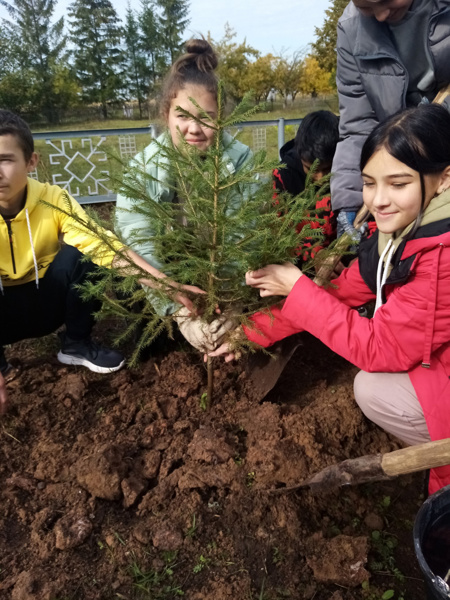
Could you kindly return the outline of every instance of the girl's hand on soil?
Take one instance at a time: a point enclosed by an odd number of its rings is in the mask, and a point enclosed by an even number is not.
[[[269,265],[257,271],[247,272],[246,277],[246,283],[252,287],[260,289],[260,296],[265,297],[274,295],[279,296],[287,296],[291,291],[295,284],[302,275],[302,272],[296,266],[291,263],[286,263],[282,265]]]
[[[8,406],[8,401],[6,387],[6,383],[4,378],[2,374],[0,374],[0,415],[2,415],[6,413]]]

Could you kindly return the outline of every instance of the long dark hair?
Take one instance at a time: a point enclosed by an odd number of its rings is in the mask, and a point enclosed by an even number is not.
[[[412,237],[422,221],[426,193],[424,176],[440,173],[450,165],[450,115],[445,108],[437,104],[428,104],[408,109],[391,117],[377,126],[368,137],[362,148],[360,164],[361,172],[370,159],[377,151],[383,148],[396,159],[419,173],[421,188],[421,208],[412,231],[408,237]]]

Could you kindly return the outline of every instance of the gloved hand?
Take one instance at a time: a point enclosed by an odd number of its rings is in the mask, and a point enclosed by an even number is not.
[[[236,328],[237,323],[237,319],[231,315],[223,314],[210,323],[204,322],[200,317],[192,315],[188,308],[182,307],[174,316],[181,332],[187,341],[194,347],[202,352],[210,352],[220,345],[227,332]]]
[[[355,243],[359,243],[361,238],[361,234],[354,228],[353,223],[356,217],[356,211],[348,211],[340,210],[337,217],[337,238],[339,238],[345,233],[351,236],[355,241]]]
[[[345,233],[346,233],[353,238],[355,246],[360,242],[362,237],[367,230],[368,226],[366,222],[362,224],[360,228],[355,228],[353,224],[356,218],[356,211],[348,211],[340,210],[337,216],[337,238],[339,238]]]

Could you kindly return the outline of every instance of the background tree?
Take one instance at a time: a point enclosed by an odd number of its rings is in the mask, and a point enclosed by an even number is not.
[[[325,19],[322,28],[315,27],[315,34],[317,39],[312,45],[313,52],[318,61],[320,67],[331,73],[333,82],[336,71],[336,53],[337,31],[337,23],[345,8],[348,4],[348,0],[330,0],[331,6],[325,10]]]
[[[150,69],[146,59],[143,42],[143,37],[140,32],[139,23],[129,4],[128,3],[124,32],[125,49],[124,52],[124,72],[126,80],[126,90],[130,98],[137,98],[139,109],[139,115],[142,120],[143,117],[143,102],[148,95],[150,74]]]
[[[65,19],[61,18],[53,25],[51,20],[56,4],[56,0],[14,0],[8,3],[2,2],[4,6],[8,5],[12,16],[11,20],[4,19],[4,27],[3,42],[8,35],[12,46],[7,53],[10,61],[12,56],[19,70],[27,73],[30,83],[36,86],[34,100],[36,110],[41,110],[47,117],[50,122],[57,122],[59,118],[59,108],[58,95],[55,90],[55,78],[60,66],[67,61],[66,44],[66,38],[63,32]],[[13,80],[18,83],[19,76],[16,69],[10,71],[9,84]]]
[[[302,72],[300,79],[300,89],[302,93],[311,95],[314,99],[320,94],[326,94],[332,92],[331,74],[320,67],[316,58],[312,56],[307,56],[304,61]]]
[[[270,92],[275,86],[275,72],[274,72],[277,59],[271,54],[258,57],[254,62],[249,63],[247,69],[244,80],[246,91],[253,91],[255,99],[257,103],[267,99]]]
[[[120,76],[123,65],[123,55],[120,46],[122,31],[117,13],[109,0],[76,0],[69,6],[70,28],[71,38],[74,45],[74,61],[77,78],[82,88],[83,100],[89,103],[96,102],[100,104],[104,118],[107,118],[107,111],[108,103],[118,98],[121,86]]]
[[[279,58],[274,71],[275,86],[277,90],[283,98],[285,108],[287,105],[288,99],[290,97],[292,104],[300,90],[300,83],[303,70],[303,61],[304,51],[297,51],[290,57],[281,57]]]
[[[235,42],[236,32],[226,22],[224,37],[217,42],[213,41],[209,36],[209,40],[215,49],[219,58],[219,65],[217,71],[218,76],[224,83],[227,94],[236,102],[241,101],[248,88],[245,82],[247,75],[247,70],[250,64],[250,59],[259,57],[259,51],[248,45],[245,39],[242,43]]]
[[[7,0],[0,0],[0,6],[1,6],[5,7],[11,16],[14,16],[14,9],[11,5]]]
[[[163,44],[171,65],[176,60],[181,52],[183,41],[183,35],[186,28],[190,21],[187,17],[189,12],[189,4],[188,0],[155,0],[156,6],[160,9],[161,13],[159,20],[160,24],[159,30],[160,34],[160,40]]]
[[[158,81],[162,78],[168,67],[167,58],[164,51],[159,17],[156,11],[155,0],[142,0],[141,5],[142,7],[138,17],[141,34],[141,40],[143,52],[146,58],[149,80],[148,85],[150,93],[154,91]]]

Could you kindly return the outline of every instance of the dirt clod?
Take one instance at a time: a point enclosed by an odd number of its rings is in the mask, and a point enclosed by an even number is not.
[[[88,538],[92,531],[93,525],[87,516],[74,513],[69,513],[59,520],[55,526],[55,547],[60,550],[68,550],[81,545]]]
[[[79,484],[95,497],[110,500],[116,500],[120,498],[121,494],[121,482],[128,468],[126,464],[123,460],[123,450],[117,446],[111,445],[107,445],[97,448],[95,453],[79,459],[75,467],[76,476]]]
[[[324,539],[321,533],[308,539],[308,544],[313,554],[307,558],[307,563],[313,570],[315,579],[319,582],[336,584],[349,587],[355,587],[368,579],[370,575],[364,567],[367,563],[368,541],[367,537],[352,537],[344,535],[339,535],[329,540]]]
[[[158,525],[155,529],[152,536],[152,542],[154,547],[162,551],[176,551],[183,545],[183,537],[181,531],[174,525],[166,522]]]

